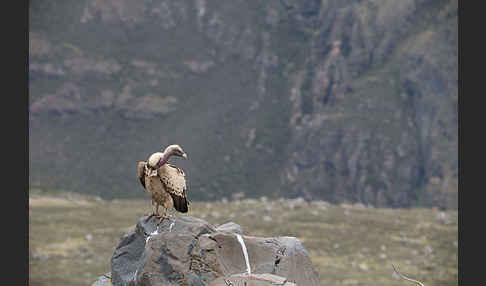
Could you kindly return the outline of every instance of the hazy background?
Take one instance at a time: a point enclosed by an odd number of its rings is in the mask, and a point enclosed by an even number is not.
[[[190,197],[206,200],[241,192],[247,196],[296,197],[397,207],[421,206],[457,207],[458,179],[458,139],[457,0],[345,0],[219,1],[197,0],[163,1],[99,0],[67,1],[38,0],[29,2],[30,187],[63,189],[110,198],[139,198],[144,195],[136,176],[136,163],[169,144],[180,144],[189,155],[189,161],[176,161],[188,174]]]
[[[400,285],[407,283],[392,275],[391,262],[405,273],[429,286],[458,285],[457,249],[458,155],[458,0],[113,0],[29,0],[29,285],[88,285],[101,274],[110,271],[111,250],[140,217],[150,212],[150,203],[136,175],[136,163],[170,144],[181,144],[190,160],[171,159],[187,173],[188,196],[193,202],[189,214],[216,224],[232,220],[242,225],[245,234],[265,236],[295,236],[302,240],[320,273],[322,285]]]

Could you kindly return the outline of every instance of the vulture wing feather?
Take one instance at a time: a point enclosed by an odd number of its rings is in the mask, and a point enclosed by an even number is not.
[[[137,165],[137,176],[141,183],[144,188],[146,188],[145,185],[145,177],[144,170],[146,163],[147,162],[140,161]]]
[[[173,200],[174,204],[174,208],[178,211],[184,213],[188,211],[188,203],[186,195],[186,183],[184,171],[168,163],[159,168],[159,175],[163,184],[164,184],[166,190],[171,196]]]

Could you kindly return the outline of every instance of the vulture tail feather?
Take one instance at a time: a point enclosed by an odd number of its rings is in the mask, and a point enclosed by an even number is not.
[[[171,196],[173,200],[174,208],[178,211],[182,213],[184,213],[188,212],[188,203],[186,198],[181,196],[180,196],[170,193]]]

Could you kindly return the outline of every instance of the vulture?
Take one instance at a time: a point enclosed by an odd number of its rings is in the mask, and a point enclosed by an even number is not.
[[[153,216],[159,217],[159,224],[164,218],[168,217],[167,210],[172,207],[182,213],[188,212],[188,205],[185,175],[183,171],[172,164],[168,163],[170,157],[175,156],[187,159],[187,155],[179,145],[170,145],[162,152],[158,152],[151,154],[147,161],[142,161],[138,162],[138,178],[148,194],[151,198],[152,202],[152,209],[155,205],[155,210],[147,217],[146,221]],[[163,214],[159,214],[159,206],[162,206],[164,210]]]

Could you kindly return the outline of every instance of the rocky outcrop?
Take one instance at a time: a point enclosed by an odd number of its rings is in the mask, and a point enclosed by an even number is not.
[[[267,238],[241,235],[246,247],[252,276],[247,274],[247,267],[242,248],[236,235],[241,229],[237,224],[232,223],[216,227],[198,218],[187,216],[165,219],[159,226],[156,225],[157,219],[153,218],[146,222],[146,217],[142,217],[134,228],[124,235],[117,246],[111,259],[111,284],[116,285],[221,285],[225,281],[247,281],[249,285],[318,285],[318,274],[311,262],[309,255],[299,240],[294,237],[285,237]]]

